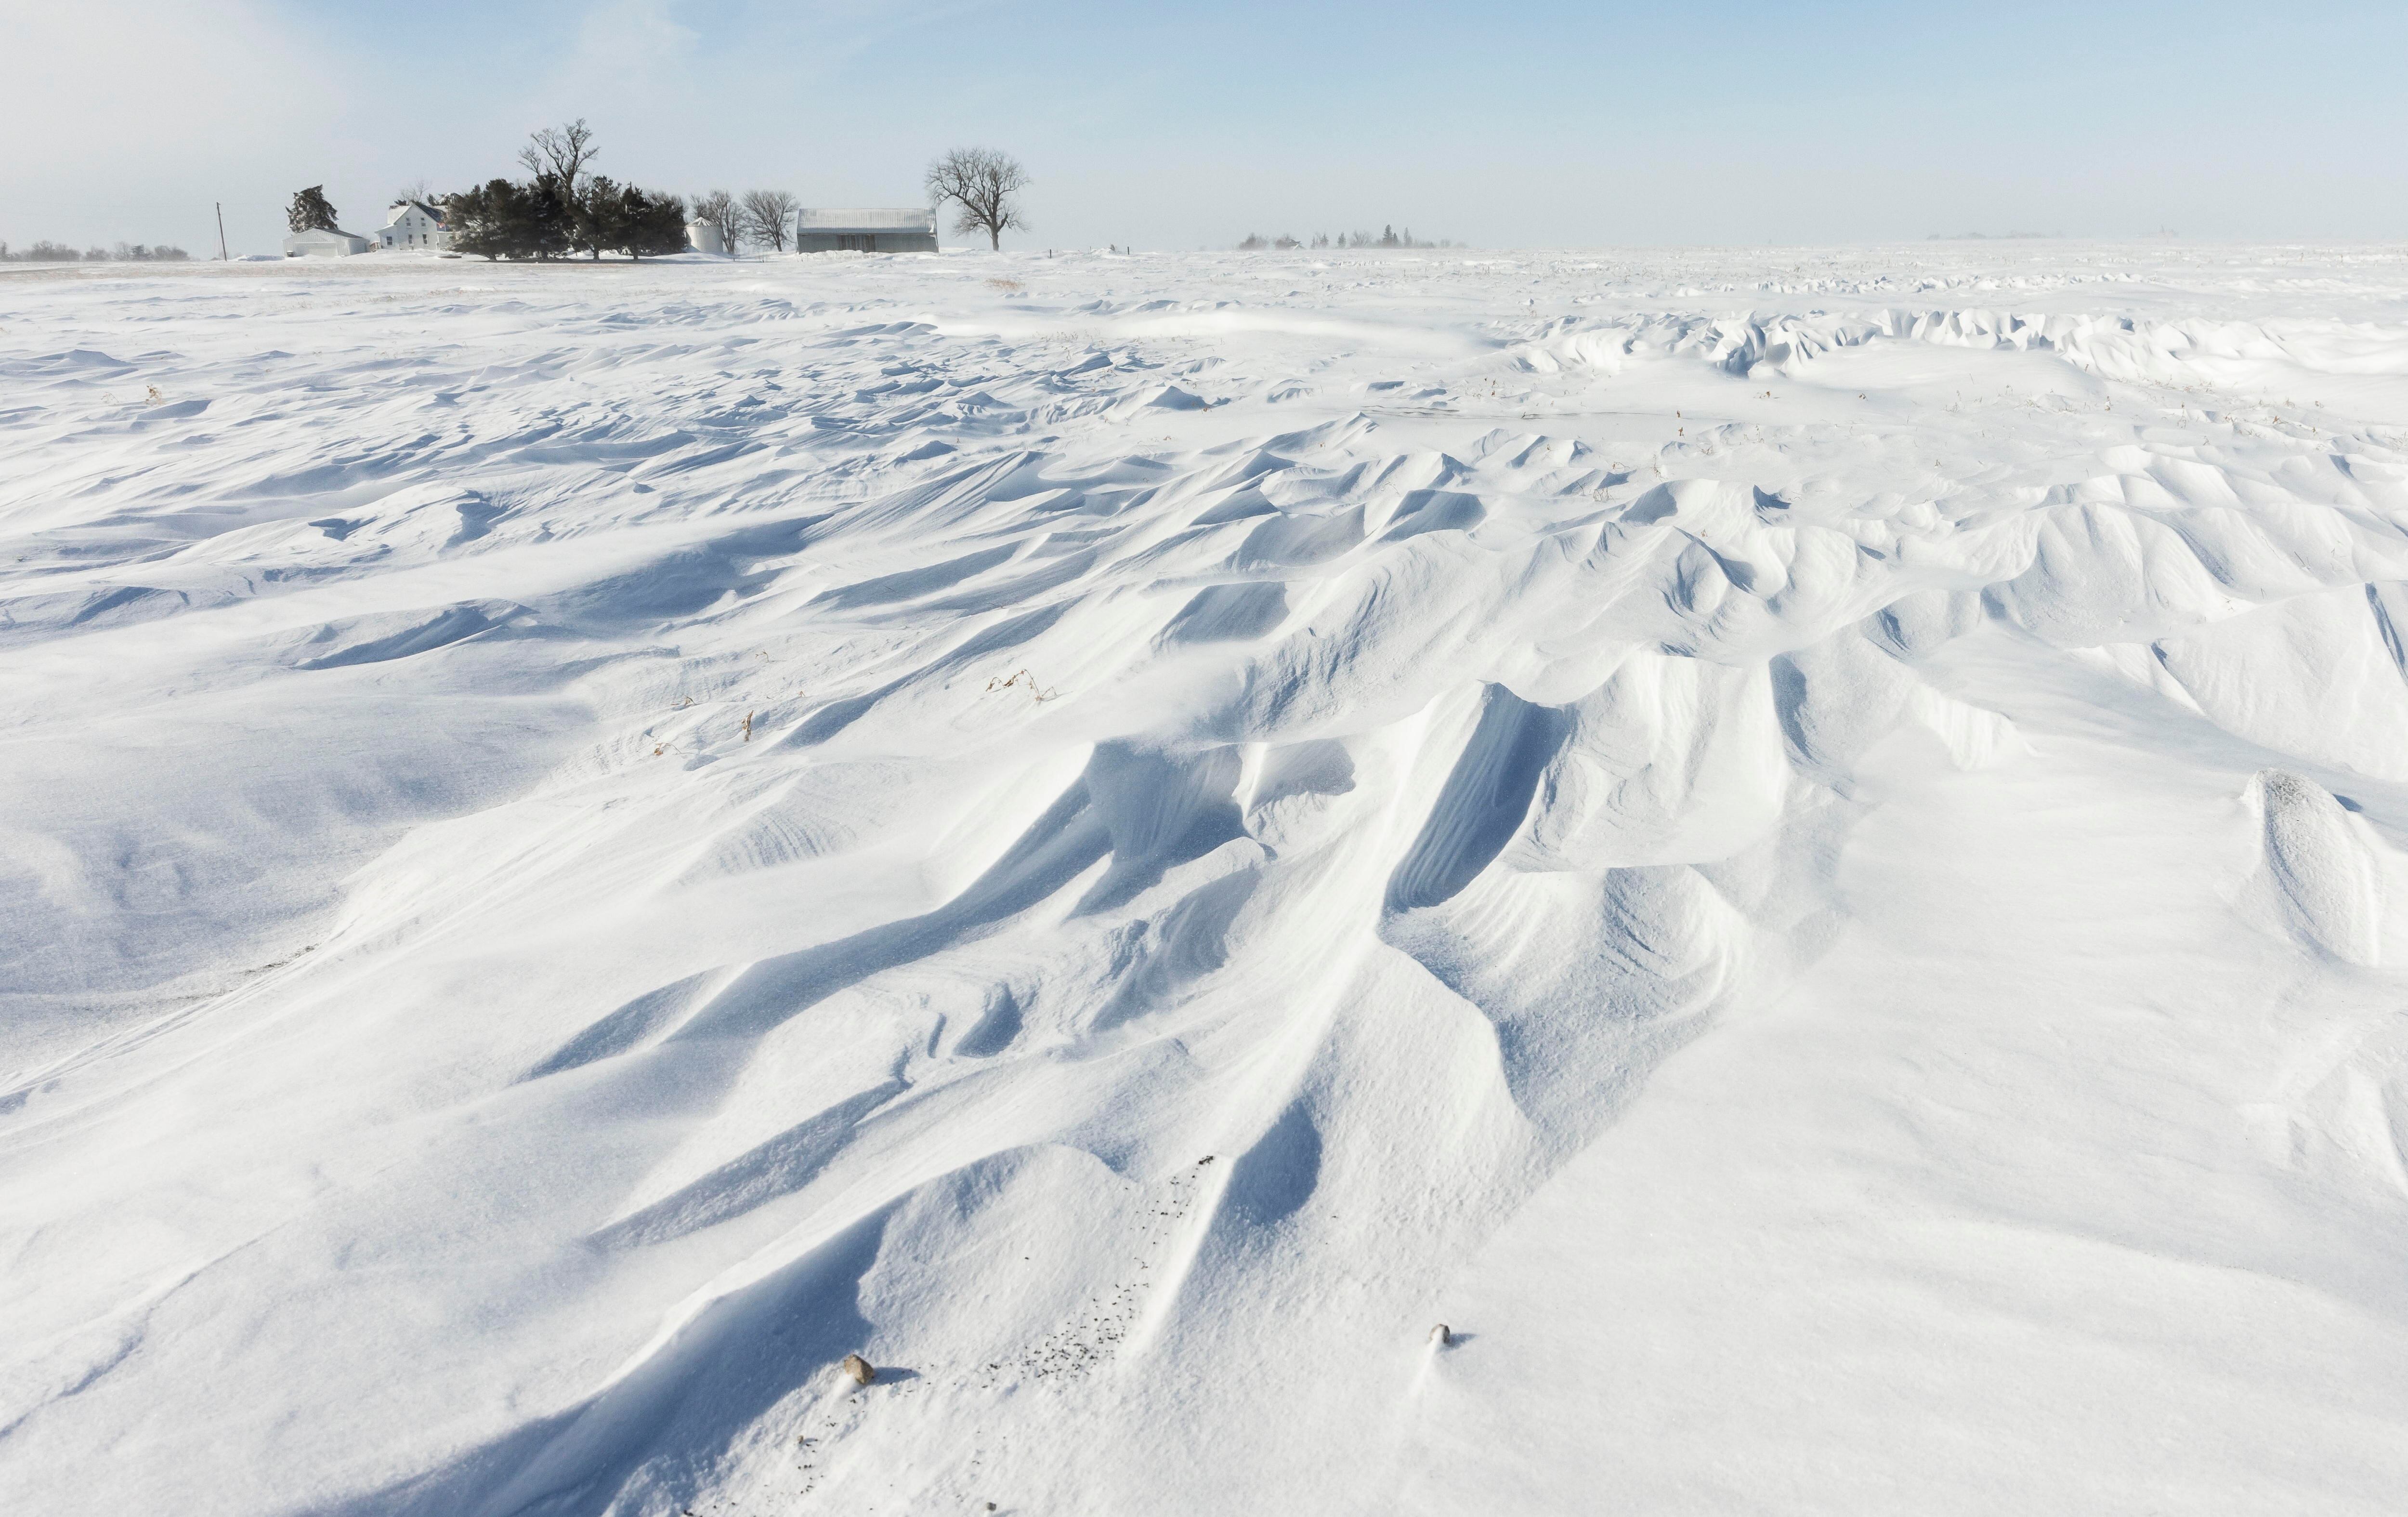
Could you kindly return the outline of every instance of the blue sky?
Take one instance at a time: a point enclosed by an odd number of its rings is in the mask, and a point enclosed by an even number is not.
[[[354,226],[372,226],[397,188],[423,178],[441,189],[503,172],[530,127],[581,114],[600,132],[604,171],[664,189],[785,187],[810,203],[913,203],[927,157],[956,143],[1013,150],[1035,173],[1030,245],[1225,246],[1243,235],[1398,225],[1485,246],[1869,241],[1975,230],[2130,237],[2166,227],[2197,238],[2408,238],[2408,2],[2195,3],[1524,5],[1237,3],[1205,7],[953,0],[417,0],[405,4],[293,0],[0,0],[0,238],[213,242],[209,205],[222,199],[236,251],[272,248],[290,190],[320,181]]]

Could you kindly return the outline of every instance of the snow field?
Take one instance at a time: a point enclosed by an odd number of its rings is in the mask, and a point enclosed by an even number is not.
[[[2390,251],[2049,247],[1755,253],[839,258],[540,270],[440,261],[0,278],[0,636],[9,783],[0,788],[0,1492],[47,1510],[385,1513],[1506,1511],[2386,1511],[2408,1469],[2401,988],[2408,809],[2408,260]]]

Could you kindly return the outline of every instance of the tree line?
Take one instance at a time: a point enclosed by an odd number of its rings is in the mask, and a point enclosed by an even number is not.
[[[517,156],[526,179],[497,178],[466,190],[426,197],[443,215],[454,252],[494,259],[550,260],[581,253],[597,260],[605,251],[637,258],[678,253],[686,247],[686,208],[681,196],[619,182],[589,169],[600,152],[592,131],[581,118],[566,125],[536,131]],[[317,185],[295,193],[288,209],[288,227],[294,232],[338,229],[338,212]]]
[[[445,196],[442,205],[455,252],[487,257],[543,260],[582,253],[596,260],[607,251],[636,258],[679,253],[686,247],[686,206],[680,195],[622,183],[589,169],[601,152],[582,118],[573,123],[535,132],[518,156],[528,176],[523,181],[497,178],[481,186]]]
[[[636,258],[677,253],[686,248],[688,222],[711,225],[731,253],[745,246],[783,253],[792,243],[798,199],[785,191],[710,191],[692,198],[617,182],[590,169],[600,152],[593,130],[581,120],[535,132],[518,156],[524,179],[496,178],[480,186],[438,196],[414,185],[403,198],[425,200],[442,212],[454,252],[497,259],[549,259],[611,252]],[[932,208],[954,207],[956,232],[984,231],[995,248],[1004,231],[1029,227],[1017,197],[1031,181],[1016,158],[989,149],[957,149],[931,163],[924,182]],[[295,193],[287,212],[290,230],[337,229],[337,214],[318,185]]]
[[[1029,224],[1018,202],[1018,194],[1031,182],[1024,167],[1010,154],[987,149],[957,149],[930,163],[923,181],[932,208],[954,207],[956,233],[985,233],[995,250],[1004,230],[1027,230]],[[696,196],[692,204],[692,220],[714,226],[727,253],[748,244],[767,252],[785,252],[789,244],[792,219],[800,208],[796,196],[781,191],[752,191],[739,197],[723,189]]]
[[[177,262],[188,260],[189,254],[181,248],[169,245],[153,246],[119,242],[111,249],[93,247],[80,253],[69,246],[41,238],[24,249],[13,251],[5,240],[0,240],[0,262],[34,262],[55,263],[85,261],[99,262]]]
[[[1315,234],[1309,243],[1285,233],[1272,239],[1252,232],[1237,246],[1242,251],[1347,248],[1415,249],[1452,248],[1461,245],[1450,239],[1426,241],[1415,239],[1409,227],[1400,231],[1391,224],[1377,235],[1367,231],[1338,234],[1334,238],[1327,233]]]

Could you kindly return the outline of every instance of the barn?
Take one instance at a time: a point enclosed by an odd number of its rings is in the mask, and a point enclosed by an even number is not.
[[[318,256],[342,256],[365,253],[370,251],[371,245],[367,238],[336,229],[311,229],[292,234],[283,240],[285,257]]]
[[[936,252],[939,248],[936,212],[923,208],[882,209],[806,209],[796,212],[795,248],[803,253],[844,251],[870,253]]]

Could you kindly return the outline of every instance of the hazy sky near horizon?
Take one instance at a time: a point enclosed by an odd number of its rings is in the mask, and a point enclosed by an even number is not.
[[[957,143],[1012,150],[1034,173],[1027,246],[1225,247],[1242,236],[1398,226],[1486,247],[1889,240],[1970,231],[2248,238],[2408,238],[2408,3],[2305,0],[2289,5],[2028,0],[2010,5],[1694,0],[1690,4],[1226,3],[1210,7],[976,0],[0,0],[0,239],[169,241],[215,252],[211,203],[222,200],[235,253],[275,251],[291,191],[322,182],[351,230],[371,231],[400,187],[423,179],[440,191],[506,173],[530,128],[582,115],[600,136],[602,172],[664,190],[782,187],[817,205],[917,204],[925,161]]]

